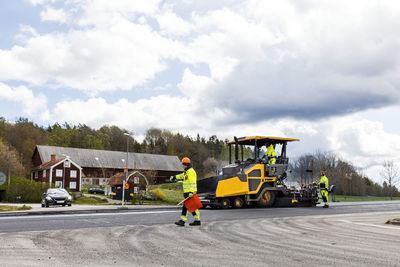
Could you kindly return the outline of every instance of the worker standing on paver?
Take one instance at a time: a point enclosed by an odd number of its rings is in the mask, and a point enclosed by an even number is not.
[[[268,146],[265,155],[267,157],[269,165],[270,164],[275,164],[276,162],[276,153],[273,145],[272,144]]]
[[[183,188],[184,198],[192,198],[197,191],[197,175],[194,169],[192,168],[190,158],[184,157],[181,162],[184,169],[183,173],[170,177],[170,181],[174,182],[178,180],[182,180]],[[186,221],[187,221],[188,211],[184,204],[182,208],[181,219],[174,223],[179,226],[184,226]],[[195,226],[201,225],[200,218],[200,213],[198,209],[192,213],[195,220],[188,225]]]
[[[328,190],[329,184],[328,179],[325,174],[325,172],[321,171],[320,174],[320,180],[319,184],[322,200],[323,200],[325,204],[323,207],[324,208],[329,208],[328,201]]]
[[[268,160],[268,164],[271,165],[276,164],[276,154],[274,146],[271,143],[267,148],[265,155],[262,157],[265,158]],[[270,170],[272,171],[271,175],[273,175],[275,172],[275,167],[274,167]]]

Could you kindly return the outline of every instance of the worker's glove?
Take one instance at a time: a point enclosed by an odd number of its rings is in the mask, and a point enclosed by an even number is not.
[[[170,176],[170,180],[171,182],[175,182],[176,180],[175,176]]]
[[[189,193],[188,197],[191,198],[193,197],[193,193],[191,193],[193,192]]]

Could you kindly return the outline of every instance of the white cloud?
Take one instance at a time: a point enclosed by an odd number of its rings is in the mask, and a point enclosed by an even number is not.
[[[189,34],[193,27],[190,23],[177,16],[177,15],[169,10],[157,16],[156,17],[157,21],[160,26],[161,32],[162,33],[168,35],[177,35],[175,36],[185,35]]]
[[[47,108],[47,100],[46,96],[40,93],[36,96],[31,90],[24,86],[11,87],[3,83],[0,83],[0,99],[12,102],[20,103],[22,107],[22,112],[30,116],[42,116],[43,119],[48,119],[46,118]]]
[[[53,21],[57,22],[64,23],[67,21],[67,16],[66,12],[62,9],[55,9],[50,6],[46,6],[44,10],[40,13],[40,18],[41,16],[42,21]]]

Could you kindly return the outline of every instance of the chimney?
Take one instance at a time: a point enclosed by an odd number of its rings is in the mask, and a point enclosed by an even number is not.
[[[56,156],[57,155],[53,154],[51,156],[51,161],[55,161],[56,160]]]

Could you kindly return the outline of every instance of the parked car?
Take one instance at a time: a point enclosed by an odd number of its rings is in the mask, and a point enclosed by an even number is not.
[[[60,205],[64,206],[66,205],[71,206],[72,204],[72,197],[65,189],[59,188],[50,188],[42,195],[41,206],[44,207],[49,207],[49,205]]]
[[[89,188],[88,191],[88,193],[93,194],[104,194],[105,192],[103,189],[99,188]]]

